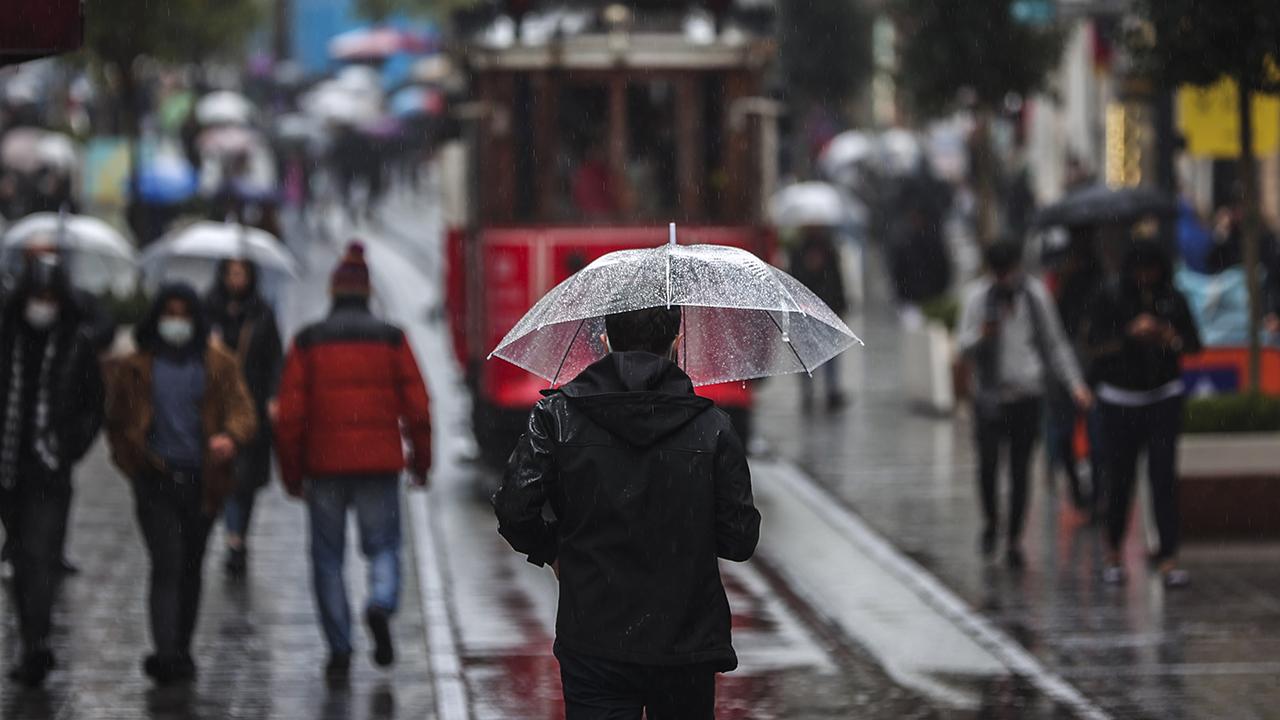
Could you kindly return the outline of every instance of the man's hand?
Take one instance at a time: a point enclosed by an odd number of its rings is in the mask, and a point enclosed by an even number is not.
[[[1072,397],[1075,404],[1079,410],[1088,412],[1094,406],[1095,398],[1090,389],[1084,385],[1079,385],[1072,389]]]
[[[268,419],[272,424],[276,424],[278,422],[279,412],[279,402],[275,397],[268,400],[266,408]]]
[[[1127,329],[1128,335],[1136,339],[1144,341],[1151,341],[1159,339],[1166,326],[1149,313],[1142,313],[1133,320],[1129,325]]]
[[[208,450],[211,457],[217,464],[225,464],[230,462],[236,457],[236,445],[234,440],[224,432],[210,437]]]

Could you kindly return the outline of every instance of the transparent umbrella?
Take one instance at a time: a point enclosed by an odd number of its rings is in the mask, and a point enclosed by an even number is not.
[[[132,290],[136,277],[137,254],[132,244],[123,234],[107,223],[92,216],[42,212],[29,215],[9,227],[3,236],[3,265],[11,267],[20,260],[23,253],[38,248],[55,248],[68,259],[72,282],[78,287],[94,292],[112,291],[125,292]]]
[[[235,223],[202,221],[172,232],[148,248],[141,257],[141,265],[150,283],[154,285],[163,279],[185,279],[194,281],[197,286],[202,285],[201,278],[212,277],[212,271],[218,262],[225,259],[246,259],[255,263],[261,271],[291,278],[297,275],[297,265],[292,255],[274,235],[259,229]]]
[[[553,386],[576,375],[606,352],[603,342],[606,315],[653,307],[681,305],[685,318],[678,350],[680,364],[697,386],[810,371],[861,341],[820,299],[792,277],[744,250],[718,245],[676,245],[674,224],[669,244],[657,248],[619,251],[603,256],[551,290],[515,325],[492,354],[550,381]]]

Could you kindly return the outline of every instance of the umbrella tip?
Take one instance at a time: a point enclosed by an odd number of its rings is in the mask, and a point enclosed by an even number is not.
[[[669,225],[669,236],[668,245],[677,245],[677,236],[676,223],[672,221]]]

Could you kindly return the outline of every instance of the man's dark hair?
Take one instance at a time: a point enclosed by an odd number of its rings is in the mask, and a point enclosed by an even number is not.
[[[666,355],[679,333],[682,315],[680,306],[665,307],[661,306],[622,313],[608,315],[605,319],[607,333],[612,351],[643,351],[658,355]]]
[[[984,252],[984,260],[987,267],[991,272],[997,275],[1006,275],[1020,265],[1022,260],[1022,248],[1014,242],[1006,240],[1001,240],[988,247]]]

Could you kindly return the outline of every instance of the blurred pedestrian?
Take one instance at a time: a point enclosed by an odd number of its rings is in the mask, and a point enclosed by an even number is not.
[[[889,251],[889,263],[897,298],[905,307],[918,306],[938,298],[949,290],[952,280],[952,261],[941,227],[941,214],[932,211],[934,201],[924,194],[917,194],[903,211],[905,220],[896,232]]]
[[[0,510],[14,566],[13,589],[22,647],[22,658],[9,677],[28,686],[40,686],[55,663],[49,645],[52,605],[60,573],[58,568],[69,513],[72,469],[89,450],[102,424],[103,383],[95,352],[82,330],[81,321],[66,274],[54,258],[44,257],[28,264],[16,291],[7,299],[0,322],[0,397],[5,405],[0,427]]]
[[[1086,410],[1093,401],[1047,289],[1041,281],[1022,272],[1020,246],[1006,241],[992,244],[985,253],[987,272],[965,292],[958,333],[959,349],[974,366],[976,388],[973,402],[976,446],[979,458],[978,480],[984,524],[980,539],[981,553],[990,557],[996,550],[999,528],[997,479],[1002,448],[1007,448],[1010,483],[1006,560],[1011,569],[1020,569],[1025,563],[1019,543],[1028,499],[1030,461],[1041,426],[1041,409],[1046,390],[1046,372],[1052,372],[1070,391],[1075,403]]]
[[[302,329],[288,354],[280,389],[276,440],[283,485],[292,497],[305,498],[309,511],[314,589],[322,627],[331,652],[325,672],[331,682],[340,682],[348,675],[352,650],[351,621],[343,571],[348,508],[354,508],[360,533],[361,549],[369,564],[369,596],[364,618],[374,642],[373,660],[381,667],[395,662],[390,623],[399,601],[401,528],[399,476],[408,465],[415,485],[425,486],[431,463],[431,426],[428,395],[405,332],[376,319],[370,312],[370,280],[362,245],[353,242],[333,274],[331,288],[333,307],[328,319]],[[412,454],[406,464],[403,437],[407,435]]]
[[[493,501],[501,534],[535,566],[551,565],[561,585],[554,651],[560,663],[567,720],[648,716],[652,718],[714,718],[716,673],[734,670],[738,661],[732,645],[730,612],[718,567],[718,558],[741,562],[751,558],[757,544],[761,517],[754,506],[746,454],[726,414],[695,394],[690,378],[673,362],[681,320],[681,309],[661,307],[608,316],[606,323],[609,354],[535,406]],[[549,504],[555,519],[544,518],[544,506]]]
[[[248,535],[257,492],[270,481],[272,438],[271,425],[283,362],[283,349],[274,312],[258,292],[258,267],[249,260],[234,259],[221,262],[218,267],[217,281],[206,302],[212,332],[237,359],[244,380],[254,403],[258,421],[258,433],[250,443],[240,449],[236,464],[236,489],[228,498],[223,510],[226,549],[225,570],[231,578],[242,578],[247,571]]]
[[[809,289],[838,315],[844,315],[848,310],[848,300],[844,285],[839,249],[835,243],[832,228],[808,226],[801,229],[801,236],[790,253],[789,266],[792,275]],[[826,406],[830,411],[845,406],[846,398],[840,384],[838,359],[823,365],[819,372],[824,375],[826,387]],[[802,376],[802,403],[806,411],[812,410],[815,379]]]
[[[1096,409],[1083,414],[1090,447],[1090,487],[1086,490],[1076,458],[1076,429],[1082,415],[1069,387],[1055,381],[1050,386],[1048,395],[1047,452],[1049,463],[1049,480],[1052,485],[1054,469],[1060,467],[1067,478],[1071,500],[1077,509],[1093,513],[1096,509],[1095,502],[1101,498],[1102,466],[1101,446],[1103,439],[1099,433]],[[1055,273],[1056,306],[1067,338],[1075,353],[1078,364],[1083,367],[1087,359],[1087,339],[1090,317],[1104,287],[1105,279],[1092,228],[1073,228],[1065,255]]]
[[[1177,566],[1180,519],[1175,485],[1177,445],[1182,426],[1185,386],[1182,379],[1180,357],[1201,350],[1200,335],[1185,298],[1174,286],[1170,258],[1155,242],[1134,242],[1124,260],[1118,284],[1104,295],[1094,310],[1089,337],[1101,419],[1101,430],[1106,439],[1106,481],[1109,493],[1107,566],[1103,574],[1107,583],[1120,584],[1128,577],[1120,556],[1129,520],[1139,453],[1146,451],[1150,487],[1160,546],[1151,559],[1170,588],[1187,584],[1189,576]]]
[[[258,432],[253,404],[233,357],[210,339],[207,319],[195,290],[183,283],[162,287],[148,313],[135,330],[137,351],[116,361],[111,371],[106,408],[108,437],[114,462],[133,486],[138,522],[151,559],[149,610],[154,653],[145,658],[144,671],[159,684],[192,680],[197,672],[191,649],[198,616],[207,538],[224,501],[235,488],[234,462],[239,448],[249,446]]]

